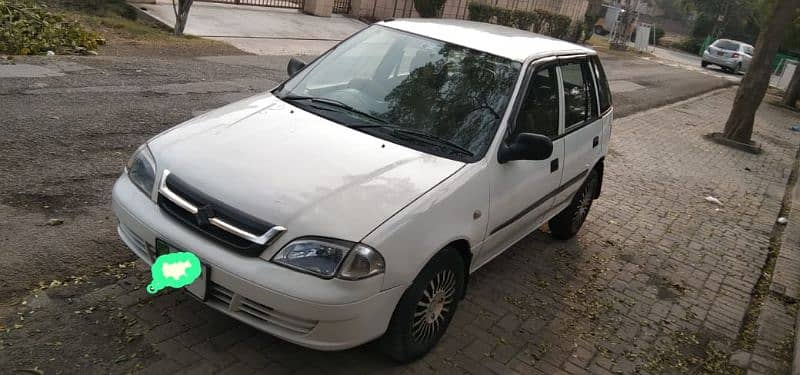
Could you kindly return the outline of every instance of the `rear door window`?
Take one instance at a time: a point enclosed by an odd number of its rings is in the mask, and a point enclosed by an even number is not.
[[[564,63],[561,66],[561,70],[564,92],[565,114],[565,129],[578,125],[597,117],[597,104],[592,75],[587,60],[578,60]]]

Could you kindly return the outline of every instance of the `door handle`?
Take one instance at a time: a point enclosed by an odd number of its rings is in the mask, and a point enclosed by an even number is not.
[[[592,147],[594,148],[598,146],[599,142],[599,136],[595,136],[593,139],[592,143]]]
[[[551,161],[550,170],[551,168],[551,173],[556,171],[559,167],[559,159],[556,158]]]

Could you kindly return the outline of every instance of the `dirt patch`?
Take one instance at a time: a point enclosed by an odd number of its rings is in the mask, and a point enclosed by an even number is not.
[[[114,283],[127,275],[127,271],[134,270],[128,264],[114,272],[108,272],[90,280],[81,278],[45,285],[27,296],[13,307],[7,307],[0,324],[0,363],[4,363],[2,372],[21,373],[27,370],[40,371],[46,374],[75,373],[127,373],[142,367],[144,363],[156,361],[160,357],[149,344],[144,341],[136,319],[121,311],[110,298],[102,295],[105,291],[100,288]]]

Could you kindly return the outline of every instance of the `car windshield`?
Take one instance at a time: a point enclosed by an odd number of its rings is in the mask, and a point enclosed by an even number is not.
[[[344,125],[425,152],[457,160],[469,162],[480,159],[490,145],[508,103],[521,67],[520,63],[483,52],[376,25],[365,30],[345,41],[279,87],[274,94],[297,106]]]
[[[727,40],[719,40],[714,43],[714,46],[720,49],[736,51],[740,50],[739,49],[739,43],[734,42]]]

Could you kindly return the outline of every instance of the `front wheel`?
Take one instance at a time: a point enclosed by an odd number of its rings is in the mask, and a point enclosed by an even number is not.
[[[598,173],[594,170],[592,170],[582,186],[575,195],[570,205],[550,220],[548,223],[551,233],[556,239],[566,240],[575,236],[582,226],[585,220],[594,199],[599,180]]]
[[[454,248],[446,248],[438,254],[426,265],[403,295],[394,312],[387,331],[381,340],[380,344],[384,352],[396,361],[406,363],[423,356],[434,347],[446,330],[454,314],[465,287],[465,268],[463,259]]]
[[[701,61],[701,67],[705,68],[710,64],[707,61]]]

